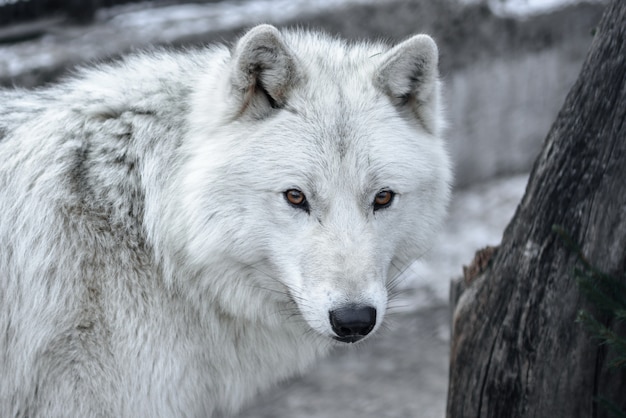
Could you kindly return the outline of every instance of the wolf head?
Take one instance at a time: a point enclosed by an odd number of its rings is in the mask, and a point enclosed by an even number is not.
[[[445,213],[449,197],[450,167],[441,136],[442,124],[436,45],[429,36],[417,35],[392,48],[379,44],[350,45],[318,33],[281,31],[266,24],[251,29],[230,52],[221,54],[202,77],[193,100],[181,180],[176,192],[182,196],[176,212],[176,235],[181,251],[198,271],[199,294],[207,294],[226,311],[253,319],[281,318],[280,303],[295,305],[298,316],[304,318],[307,327],[326,337],[345,342],[358,341],[378,328],[386,312],[390,283],[403,265],[426,252]],[[234,264],[242,267],[232,274]]]

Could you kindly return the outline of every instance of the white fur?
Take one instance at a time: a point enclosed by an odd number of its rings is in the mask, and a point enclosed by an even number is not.
[[[77,77],[41,91],[0,91],[0,416],[207,416],[217,412],[231,414],[260,390],[303,370],[335,344],[328,312],[348,304],[376,307],[376,331],[385,316],[390,280],[404,264],[426,251],[446,209],[451,171],[442,139],[436,45],[421,34],[391,49],[383,44],[349,44],[316,32],[282,31],[264,24],[249,31],[231,51],[222,46],[195,51],[142,54],[114,64],[81,72]],[[307,196],[310,212],[288,205],[283,192],[297,188]],[[397,193],[390,207],[373,212],[372,202],[382,188]]]

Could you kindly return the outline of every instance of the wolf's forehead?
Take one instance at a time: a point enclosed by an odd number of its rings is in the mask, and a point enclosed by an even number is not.
[[[314,143],[326,153],[331,152],[341,159],[348,156],[349,150],[353,153],[358,151],[366,152],[372,137],[372,132],[378,128],[374,126],[381,123],[378,119],[375,106],[372,102],[366,103],[354,103],[355,99],[339,86],[333,87],[327,86],[320,94],[323,98],[314,100],[310,98],[305,98],[298,111],[298,116],[306,127],[301,132],[302,136],[301,140]]]
[[[375,71],[381,63],[382,55],[389,47],[383,44],[367,43],[350,44],[341,40],[325,37],[322,42],[313,38],[324,35],[315,34],[306,36],[292,38],[290,43],[294,53],[297,57],[298,64],[308,82],[306,84],[310,87],[331,87],[335,89],[339,88],[356,92],[365,87],[370,87]]]
[[[399,118],[385,94],[375,86],[374,78],[381,62],[381,56],[389,47],[383,44],[351,44],[328,37],[324,42],[312,42],[310,34],[302,37],[297,36],[288,42],[297,57],[304,76],[302,82],[295,90],[287,106],[299,120],[293,124],[300,127],[300,132],[295,135],[300,138],[291,144],[298,149],[293,153],[321,168],[324,174],[337,175],[341,172],[369,176],[376,175],[382,167],[403,159],[406,155],[381,152],[382,148],[392,147],[390,137],[403,137],[405,122]],[[311,154],[312,146],[318,149]]]
[[[307,129],[298,132],[297,137],[288,148],[293,151],[293,156],[302,163],[301,168],[307,167],[311,175],[321,176],[330,179],[334,178],[339,180],[347,176],[354,181],[358,179],[365,183],[369,183],[384,169],[407,157],[406,154],[395,155],[389,152],[380,152],[386,148],[387,139],[394,133],[395,129],[377,113],[351,108],[350,104],[346,103],[344,108],[339,100],[337,105],[330,109],[316,109],[312,111],[316,116],[306,121]]]
[[[349,133],[362,125],[365,117],[374,117],[381,106],[386,103],[383,97],[383,93],[375,87],[373,82],[374,70],[368,71],[364,69],[356,69],[352,70],[339,67],[337,71],[331,70],[309,71],[301,86],[294,92],[293,105],[304,118],[314,123],[323,122],[324,125],[332,126],[337,133]]]
[[[310,117],[324,115],[326,120],[327,114],[351,116],[358,113],[368,112],[382,96],[382,92],[374,87],[373,78],[373,71],[369,72],[362,70],[349,71],[341,69],[345,71],[314,71],[310,70],[306,75],[302,83],[294,92],[295,105]]]
[[[392,113],[389,105],[376,92],[354,91],[339,83],[330,82],[324,86],[317,87],[318,91],[303,96],[297,103],[298,109],[296,113],[299,120],[293,124],[302,128],[297,133],[298,140],[294,145],[310,157],[323,159],[325,163],[344,168],[355,167],[362,170],[366,164],[371,165],[378,161],[375,150],[383,146],[386,138],[400,130],[397,123],[391,121],[396,118]],[[312,155],[308,152],[312,146],[318,149]]]

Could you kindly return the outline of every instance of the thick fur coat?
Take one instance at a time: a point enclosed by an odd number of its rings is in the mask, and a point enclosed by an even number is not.
[[[401,267],[427,250],[444,214],[449,195],[450,167],[443,143],[436,46],[430,37],[419,34],[392,48],[378,43],[351,44],[317,33],[279,30],[264,24],[246,33],[231,50],[223,45],[195,51],[146,53],[84,71],[61,84],[33,91],[0,90],[0,417],[108,416],[113,417],[205,416],[234,413],[258,391],[302,371],[333,345],[356,341],[376,331],[383,320],[392,282]]]

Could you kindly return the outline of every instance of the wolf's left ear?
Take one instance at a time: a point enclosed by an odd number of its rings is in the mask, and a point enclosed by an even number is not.
[[[383,56],[383,61],[375,75],[375,85],[389,96],[394,104],[401,108],[408,108],[412,110],[420,123],[431,133],[438,135],[440,130],[440,90],[438,78],[438,49],[433,39],[427,35],[416,35],[394,47]]]
[[[296,61],[291,52],[285,44],[279,31],[273,26],[265,24],[254,27],[239,40],[232,54],[231,81],[235,98],[239,108],[237,110],[239,115],[249,111],[258,116],[264,115],[272,108],[281,108],[285,103],[289,93],[298,80]]]

